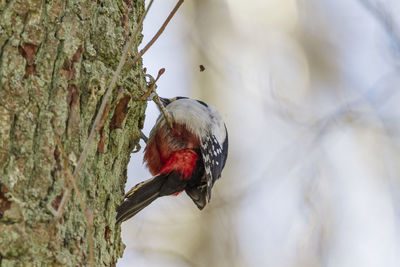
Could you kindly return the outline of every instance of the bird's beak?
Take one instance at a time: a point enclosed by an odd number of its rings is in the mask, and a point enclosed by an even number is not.
[[[160,100],[164,106],[165,107],[172,102],[171,101],[171,100],[167,98],[165,98],[159,97]]]

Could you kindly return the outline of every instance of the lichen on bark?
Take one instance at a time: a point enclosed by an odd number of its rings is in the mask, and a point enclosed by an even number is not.
[[[51,228],[54,216],[67,185],[64,175],[61,153],[53,136],[59,135],[69,160],[69,167],[72,171],[84,146],[106,88],[117,65],[128,35],[137,27],[138,18],[144,11],[144,1],[69,1],[12,0],[0,1],[0,266],[80,266],[88,264],[88,231],[84,215],[73,190],[61,220]],[[126,169],[133,147],[139,140],[139,128],[144,116],[146,103],[132,101],[141,95],[145,84],[140,63],[134,68],[122,72],[116,85],[123,88],[121,103],[111,108],[104,126],[89,147],[88,157],[76,180],[87,206],[94,212],[94,250],[96,266],[113,266],[122,254],[124,247],[120,238],[120,227],[115,225],[115,208],[119,201],[126,178]],[[119,91],[115,89],[111,101],[115,100]],[[140,37],[136,41],[136,46],[141,42]],[[131,54],[138,50],[135,46]]]

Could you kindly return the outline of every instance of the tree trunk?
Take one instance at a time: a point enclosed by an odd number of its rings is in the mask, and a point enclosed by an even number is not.
[[[56,135],[60,138],[68,160],[68,167],[72,173],[84,146],[106,89],[120,58],[128,35],[133,32],[144,10],[144,0],[108,0],[98,1],[84,0],[80,1],[0,0],[0,254],[0,266],[80,266],[89,264],[89,240],[93,239],[94,266],[113,266],[122,255],[124,247],[120,238],[120,226],[115,225],[116,207],[119,203],[126,179],[126,170],[132,150],[139,140],[139,128],[144,118],[145,103],[132,101],[141,94],[145,86],[140,63],[133,69],[124,69],[120,75],[116,86],[123,90],[115,104],[108,104],[111,108],[104,126],[98,133],[89,147],[88,156],[76,180],[84,201],[94,217],[93,236],[89,235],[86,217],[65,173],[62,149],[56,143]],[[72,190],[65,206],[65,211],[60,219],[54,223],[55,215],[68,188]],[[115,88],[109,103],[117,98],[118,92]],[[135,47],[131,55],[138,51]],[[136,46],[140,41],[140,36],[136,42]]]

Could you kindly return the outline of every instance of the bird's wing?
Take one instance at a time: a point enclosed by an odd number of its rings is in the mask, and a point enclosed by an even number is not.
[[[227,152],[227,137],[226,140],[226,146],[224,142],[223,146],[222,148],[214,135],[210,134],[201,141],[201,152],[204,164],[205,172],[207,183],[207,198],[209,202],[211,195],[211,189],[214,183],[221,175],[222,170],[225,164]]]

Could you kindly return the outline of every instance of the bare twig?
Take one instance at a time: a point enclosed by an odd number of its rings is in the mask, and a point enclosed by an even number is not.
[[[157,104],[164,116],[170,129],[172,129],[172,123],[173,119],[171,118],[171,114],[169,113],[161,102],[158,95],[156,93],[153,97],[153,101]]]
[[[116,99],[112,102],[110,106],[110,110],[118,103],[121,98],[123,94],[123,89],[122,85],[119,89],[118,95],[117,95]]]
[[[59,204],[59,208],[56,211],[52,210],[51,211],[53,214],[55,218],[53,220],[51,227],[54,227],[55,225],[59,220],[63,214],[66,201],[69,199],[70,193],[70,188],[71,187],[67,186],[63,193],[63,194],[62,198]],[[63,176],[67,179],[66,175]]]
[[[154,36],[142,50],[137,54],[135,56],[131,62],[129,64],[130,67],[133,66],[138,59],[143,56],[143,55],[153,44],[160,36],[163,32],[168,24],[179,8],[182,4],[183,4],[184,0],[179,0],[173,9],[170,13],[167,18],[163,24]]]
[[[150,97],[153,92],[155,92],[156,86],[157,81],[158,81],[162,74],[164,74],[165,70],[165,68],[161,68],[159,71],[157,76],[155,80],[151,75],[147,74],[144,75],[147,77],[149,77],[150,81],[148,86],[148,90],[138,99],[136,100],[138,101],[142,101],[149,100],[148,98]]]
[[[121,86],[118,93],[118,94],[116,98],[111,104],[107,105],[106,106],[104,111],[99,122],[97,130],[100,130],[103,126],[107,118],[110,111],[111,110],[112,110],[114,106],[118,103],[122,96],[123,90]]]
[[[156,78],[155,80],[151,75],[145,74],[151,78],[148,88],[149,88],[144,94],[141,98],[138,99],[138,101],[153,100],[157,105],[164,116],[170,129],[172,129],[172,122],[173,120],[170,114],[161,102],[159,97],[155,91],[156,85],[156,83],[161,76],[165,71],[164,67],[160,69]]]
[[[140,138],[147,144],[149,138],[141,131],[140,132]]]

